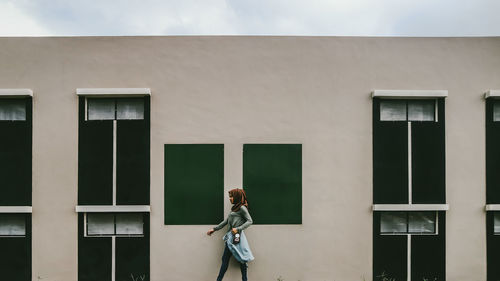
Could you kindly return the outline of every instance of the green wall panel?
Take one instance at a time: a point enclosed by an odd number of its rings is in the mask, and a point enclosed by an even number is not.
[[[223,144],[165,144],[165,224],[170,225],[217,224],[223,220],[224,180],[224,148]]]
[[[245,144],[243,150],[243,185],[247,195],[249,203],[249,210],[255,223],[260,224],[302,224],[302,144]]]

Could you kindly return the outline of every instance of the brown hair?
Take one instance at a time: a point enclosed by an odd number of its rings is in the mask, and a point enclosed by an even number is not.
[[[239,207],[244,206],[248,208],[248,203],[245,191],[242,189],[240,189],[236,188],[229,191],[229,196],[232,197],[233,197],[233,205],[231,209],[232,211],[236,212],[241,208]]]

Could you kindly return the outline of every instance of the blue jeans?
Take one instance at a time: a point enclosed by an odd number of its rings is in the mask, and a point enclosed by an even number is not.
[[[217,276],[217,281],[222,281],[224,275],[227,270],[229,263],[230,258],[232,254],[226,244],[225,247],[224,252],[222,258],[222,262],[218,277]],[[242,276],[242,281],[247,281],[247,263],[240,263],[240,268]]]

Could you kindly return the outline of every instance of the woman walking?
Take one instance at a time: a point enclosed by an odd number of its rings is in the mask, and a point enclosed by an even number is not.
[[[230,213],[226,219],[218,225],[207,232],[207,236],[229,224],[228,231],[224,236],[225,246],[224,252],[222,258],[222,262],[217,281],[221,281],[227,269],[231,255],[233,255],[240,263],[240,267],[243,281],[247,281],[247,261],[254,260],[243,232],[243,230],[249,227],[253,222],[248,210],[248,203],[244,190],[236,188],[229,191],[229,200],[233,205]]]

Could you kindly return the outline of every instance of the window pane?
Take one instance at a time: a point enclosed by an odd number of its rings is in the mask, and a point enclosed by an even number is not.
[[[493,105],[493,121],[500,121],[500,103],[499,101],[495,101]]]
[[[436,213],[434,212],[409,212],[409,232],[412,233],[435,233],[436,231],[436,222],[435,224],[436,217]]]
[[[494,214],[494,233],[496,234],[500,234],[500,213],[496,212]]]
[[[143,214],[139,213],[127,213],[125,214],[116,214],[116,235],[143,235]]]
[[[0,217],[0,236],[25,236],[26,234],[25,216],[21,214],[1,214]]]
[[[380,120],[383,121],[406,121],[406,101],[396,100],[384,100],[380,102]]]
[[[26,105],[25,100],[19,99],[0,99],[0,120],[6,120],[10,121],[17,120],[26,120]]]
[[[381,224],[380,229],[381,233],[406,233],[407,231],[407,216],[405,212],[382,212],[381,215]]]
[[[435,113],[435,101],[433,100],[413,100],[408,102],[408,120],[411,121],[434,121]]]
[[[117,102],[117,119],[144,119],[144,100],[142,99],[118,99]]]
[[[114,99],[102,99],[97,98],[97,99],[87,99],[88,115],[88,120],[115,120],[115,103]]]
[[[114,214],[102,213],[87,213],[87,226],[88,230],[87,235],[114,235]]]

